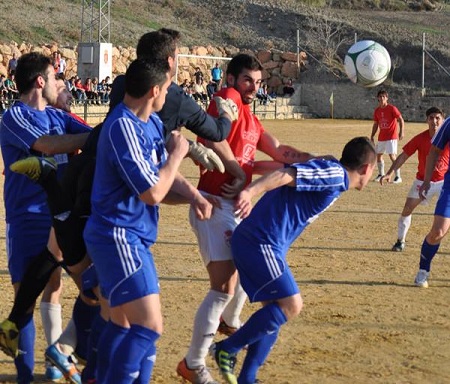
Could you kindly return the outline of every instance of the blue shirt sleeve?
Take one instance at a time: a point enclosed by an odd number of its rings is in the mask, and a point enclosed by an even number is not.
[[[447,118],[444,122],[440,129],[436,132],[432,139],[432,144],[437,147],[443,150],[446,145],[450,140],[450,118]]]
[[[325,160],[313,159],[305,163],[297,163],[290,165],[292,167],[296,169],[296,187],[297,191],[322,191],[329,190],[344,191],[348,189],[348,178],[347,173],[339,162],[330,160]]]

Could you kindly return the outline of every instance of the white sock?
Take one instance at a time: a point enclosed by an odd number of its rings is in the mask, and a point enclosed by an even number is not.
[[[205,359],[208,353],[208,350],[212,342],[220,322],[220,317],[225,307],[233,297],[231,295],[212,290],[209,291],[197,311],[194,321],[193,332],[190,346],[186,358],[186,362],[189,368],[193,369],[205,365]]]
[[[46,302],[40,302],[40,310],[43,328],[46,339],[48,346],[56,342],[60,336],[62,332],[62,328],[61,305],[59,304],[52,303]]]
[[[62,352],[67,355],[71,355],[74,351],[76,346],[77,341],[77,337],[76,328],[73,319],[71,318],[66,327],[59,338],[58,341],[61,351]]]
[[[385,170],[384,167],[384,161],[380,161],[382,162],[377,162],[377,166],[379,174],[383,176],[385,174],[384,171]]]
[[[240,283],[239,280],[236,285],[234,297],[232,299],[225,308],[222,314],[222,317],[226,324],[230,326],[230,327],[239,328],[242,324],[240,320],[240,315],[243,307],[247,298],[247,296]]]
[[[404,242],[406,238],[407,233],[410,227],[412,219],[412,215],[407,215],[409,216],[400,216],[398,222],[398,239]]]
[[[400,173],[400,169],[397,169],[395,172],[395,176],[400,178],[401,177]]]

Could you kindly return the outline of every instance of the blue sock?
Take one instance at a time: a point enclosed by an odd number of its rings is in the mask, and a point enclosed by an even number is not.
[[[258,341],[254,343],[249,345],[245,359],[238,378],[238,384],[252,384],[256,382],[258,368],[263,364],[270,352],[277,339],[279,333],[278,331],[270,334],[267,334],[262,338]]]
[[[219,343],[220,348],[230,353],[236,353],[238,352],[247,345],[250,345],[258,341],[269,334],[276,333],[279,331],[280,326],[287,322],[287,319],[279,306],[274,302],[263,307],[254,313],[244,324],[238,331],[223,341]]]
[[[146,355],[142,361],[141,364],[139,377],[132,383],[135,384],[148,384],[152,374],[153,368],[156,358],[156,345],[152,344],[149,348]]]
[[[419,267],[421,269],[423,269],[429,272],[431,267],[431,262],[434,257],[439,249],[440,243],[439,243],[435,245],[431,245],[424,239],[421,250],[421,253]]]
[[[76,328],[77,336],[77,343],[75,351],[77,355],[81,358],[85,360],[87,359],[88,351],[88,342],[89,336],[91,332],[93,322],[97,315],[100,311],[100,306],[92,306],[87,304],[78,296],[74,305],[72,316]]]
[[[18,343],[20,354],[14,361],[17,371],[17,383],[22,384],[27,384],[33,381],[34,359],[35,326],[32,312],[20,318],[17,324],[19,331],[19,345]]]
[[[112,357],[107,383],[111,383],[115,382],[123,384],[132,384],[137,378],[140,383],[149,383],[155,358],[156,347],[154,350],[150,347],[153,346],[160,335],[151,329],[133,324],[127,334],[122,340]],[[144,371],[141,371],[141,366],[144,362]]]
[[[92,323],[91,332],[89,337],[88,346],[88,352],[87,356],[86,365],[82,372],[82,381],[86,382],[91,379],[95,379],[96,375],[97,361],[97,354],[98,342],[101,334],[108,323],[99,313]]]
[[[99,339],[98,343],[97,366],[96,374],[97,384],[109,384],[107,380],[107,375],[112,366],[112,358],[118,347],[129,331],[129,329],[117,325],[110,321],[108,321]]]

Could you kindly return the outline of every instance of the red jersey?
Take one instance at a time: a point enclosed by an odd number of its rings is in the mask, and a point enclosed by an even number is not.
[[[377,107],[374,112],[373,120],[378,123],[379,130],[378,141],[385,141],[397,139],[399,138],[398,134],[397,125],[397,119],[401,117],[401,113],[399,111],[395,106],[389,104],[384,107]]]
[[[237,104],[239,117],[237,121],[233,122],[230,133],[226,139],[237,161],[244,171],[247,177],[246,186],[251,182],[252,174],[257,146],[264,129],[255,115],[251,112],[250,105],[243,105],[240,94],[233,88],[224,88],[214,95],[219,96],[225,99],[231,99]],[[222,192],[221,187],[223,184],[232,182],[234,177],[226,172],[223,174],[215,170],[201,174],[199,182],[198,189],[208,193],[220,196]],[[211,115],[217,117],[218,115],[217,108],[215,103],[212,99],[207,111]],[[205,140],[198,138],[198,141],[204,143]]]
[[[406,155],[410,156],[418,150],[418,171],[416,174],[416,179],[423,181],[425,173],[426,159],[432,144],[430,135],[428,129],[412,138],[403,148]],[[447,144],[444,149],[443,149],[437,162],[431,178],[432,182],[442,181],[449,165],[450,150]]]

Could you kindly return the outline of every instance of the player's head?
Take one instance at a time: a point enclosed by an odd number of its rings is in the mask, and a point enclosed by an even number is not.
[[[380,105],[386,105],[388,100],[388,92],[384,90],[379,90],[377,93],[377,99]]]
[[[136,51],[137,58],[145,60],[155,58],[168,60],[173,74],[176,72],[176,60],[178,52],[178,44],[181,38],[180,32],[172,29],[163,28],[156,31],[150,32],[142,35],[137,44]]]
[[[246,54],[238,54],[228,64],[226,73],[227,77],[227,85],[237,90],[240,94],[244,104],[251,104],[260,86],[262,79],[262,66],[259,60],[254,56]]]
[[[126,94],[136,99],[142,98],[151,91],[150,96],[154,98],[153,111],[159,111],[162,107],[165,101],[168,87],[170,83],[170,67],[167,59],[158,59],[148,60],[137,59],[131,63],[125,75],[125,90]]]
[[[436,107],[430,107],[426,112],[427,123],[431,134],[432,134],[433,136],[437,129],[441,126],[443,122],[445,117],[443,112],[440,108]]]
[[[376,164],[376,151],[374,145],[368,137],[356,137],[351,140],[345,145],[340,162],[349,172],[349,173],[357,176],[354,183],[354,187],[359,190],[363,189],[367,184],[371,178]]]
[[[51,60],[51,58],[36,52],[33,52],[22,55],[18,60],[18,64],[16,70],[16,82],[17,88],[20,94],[27,94],[34,89],[37,88],[42,90],[42,96],[46,99],[49,104],[55,104],[57,96],[55,74]]]
[[[65,84],[64,80],[60,79],[56,79],[57,89],[57,95],[58,93],[56,104],[53,106],[59,109],[63,110],[67,112],[71,112],[71,105],[73,101],[73,97],[72,93],[68,90]]]

